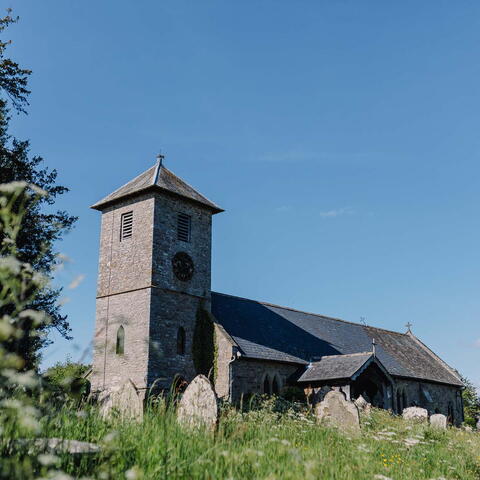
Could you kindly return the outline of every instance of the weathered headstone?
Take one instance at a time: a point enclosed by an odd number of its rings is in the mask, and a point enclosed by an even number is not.
[[[477,416],[476,429],[476,430],[480,432],[480,415],[478,418]]]
[[[431,415],[429,420],[431,426],[436,428],[445,429],[447,428],[447,418],[445,415],[441,414],[433,414],[435,415]]]
[[[426,409],[418,407],[409,407],[404,409],[402,413],[402,417],[406,420],[412,420],[420,422],[424,422],[428,421],[428,412]]]
[[[372,406],[361,394],[354,402],[358,409],[361,414],[370,415]]]
[[[333,390],[326,394],[323,401],[318,404],[315,409],[315,412],[318,422],[336,427],[342,430],[352,432],[356,432],[360,430],[360,422],[358,409],[354,403],[346,400],[345,396],[342,392]]]
[[[187,387],[179,403],[177,411],[177,417],[180,424],[192,428],[204,428],[208,430],[214,430],[218,419],[218,411],[217,398],[209,380],[203,375],[198,375]]]
[[[103,416],[107,416],[114,412],[118,413],[123,417],[135,419],[141,419],[143,414],[143,403],[138,394],[137,390],[131,380],[126,380],[119,389],[106,390],[101,393],[98,400],[100,405],[100,411]]]

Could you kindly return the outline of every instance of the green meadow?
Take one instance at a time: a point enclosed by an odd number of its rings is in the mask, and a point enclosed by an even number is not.
[[[363,418],[361,434],[354,436],[317,425],[314,416],[303,408],[274,399],[267,399],[255,408],[243,412],[227,405],[222,408],[220,421],[215,432],[185,430],[177,424],[174,408],[161,401],[149,408],[141,422],[116,418],[102,419],[94,407],[73,408],[66,406],[58,411],[39,420],[42,435],[91,442],[101,446],[101,453],[76,456],[61,453],[53,454],[16,449],[12,450],[8,462],[3,462],[2,478],[52,478],[66,480],[71,478],[120,479],[330,479],[380,480],[451,479],[480,479],[480,434],[453,427],[445,431],[433,429],[427,425],[410,423],[381,410],[374,410],[370,416]],[[11,431],[9,437],[15,437],[15,432]]]

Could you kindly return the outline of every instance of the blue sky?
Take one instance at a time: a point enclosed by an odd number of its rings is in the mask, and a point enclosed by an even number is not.
[[[77,360],[89,349],[94,323],[99,224],[99,214],[88,206],[149,167],[161,148],[169,168],[227,210],[214,218],[212,286],[215,290],[357,321],[362,317],[371,325],[402,331],[410,320],[414,333],[452,365],[480,385],[480,224],[480,138],[478,131],[480,112],[480,3],[469,1],[299,1],[170,1],[63,1],[10,0],[5,6],[12,6],[22,21],[7,31],[14,42],[10,55],[33,70],[30,115],[14,117],[12,127],[16,136],[31,139],[32,153],[43,155],[48,165],[59,169],[59,181],[72,189],[59,205],[80,218],[75,229],[57,248],[71,259],[57,276],[57,283],[66,286],[64,311],[68,313],[75,338],[71,343],[57,338],[44,354],[44,367],[70,355]],[[81,274],[85,279],[73,290],[67,286]]]

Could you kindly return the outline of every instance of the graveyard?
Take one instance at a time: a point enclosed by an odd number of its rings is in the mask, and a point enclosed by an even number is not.
[[[480,474],[480,435],[468,429],[440,428],[420,420],[407,420],[375,407],[364,414],[360,408],[361,429],[346,430],[318,422],[316,415],[303,404],[287,401],[277,397],[251,399],[250,404],[237,408],[220,404],[218,424],[212,429],[179,422],[175,406],[160,398],[147,408],[141,421],[116,414],[103,418],[95,406],[86,404],[77,409],[67,406],[45,421],[43,433],[48,436],[70,438],[96,445],[101,450],[79,455],[53,450],[47,460],[70,478],[179,479],[183,478],[206,479],[212,478],[311,479],[325,478],[343,480],[355,478],[361,480],[478,479]],[[53,468],[51,464],[42,468]]]

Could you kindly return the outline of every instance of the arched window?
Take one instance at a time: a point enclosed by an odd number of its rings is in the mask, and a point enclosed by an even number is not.
[[[125,334],[123,326],[120,326],[117,331],[116,344],[116,354],[118,355],[122,355],[124,354]]]
[[[398,414],[401,414],[403,410],[402,399],[401,392],[399,391],[397,391],[397,408]]]
[[[185,334],[185,330],[183,327],[179,327],[178,331],[177,332],[177,354],[182,355],[186,354],[185,353],[185,340],[186,336]]]
[[[449,402],[448,405],[447,416],[447,420],[449,424],[453,424],[455,419],[454,416],[454,411],[452,402]]]
[[[270,383],[270,379],[268,375],[266,375],[264,379],[263,386],[263,393],[270,395],[271,393]]]
[[[275,376],[272,383],[272,392],[274,395],[278,395],[280,392],[280,387],[281,389],[280,382],[277,375],[275,375]]]

